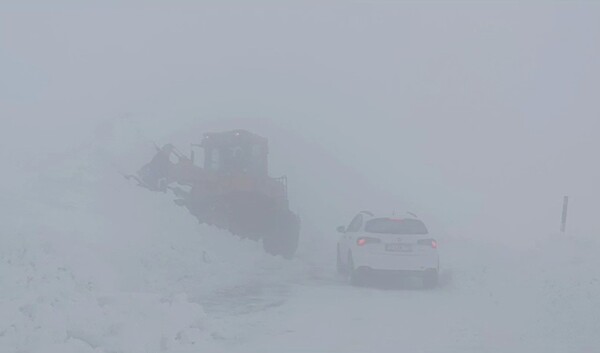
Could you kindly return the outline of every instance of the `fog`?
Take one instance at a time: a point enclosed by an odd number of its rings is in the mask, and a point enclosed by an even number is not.
[[[7,351],[183,352],[194,347],[210,351],[298,351],[329,352],[367,350],[321,322],[335,322],[335,315],[352,309],[363,300],[414,299],[417,307],[454,306],[457,310],[424,315],[437,322],[432,327],[444,331],[435,343],[409,341],[409,347],[421,352],[452,351],[599,351],[600,343],[591,330],[597,327],[598,281],[595,251],[600,228],[596,204],[600,197],[597,132],[600,128],[600,6],[593,2],[417,2],[389,1],[257,3],[107,1],[85,4],[69,1],[26,3],[8,1],[0,3],[0,145],[2,194],[3,280],[10,283],[0,314],[0,344]],[[123,180],[120,174],[134,174],[154,153],[153,144],[173,143],[184,153],[206,133],[244,128],[269,139],[270,176],[288,176],[290,207],[302,220],[299,251],[292,262],[265,255],[260,247],[210,227],[197,225],[185,210],[172,207],[172,196],[158,196]],[[180,322],[197,320],[183,304],[204,310],[193,346],[136,345],[135,335],[171,335],[169,327],[119,331],[119,341],[98,333],[116,320],[128,327],[145,319],[124,309],[108,319],[105,327],[80,325],[83,333],[46,328],[41,303],[24,325],[20,314],[30,301],[52,301],[47,287],[22,284],[28,272],[13,264],[21,260],[37,269],[50,260],[45,247],[73,249],[62,256],[83,258],[56,266],[89,266],[75,245],[83,237],[87,251],[102,243],[91,270],[75,274],[99,288],[90,295],[111,295],[126,308],[133,305],[121,297],[122,293],[184,294],[182,309],[155,311],[150,321]],[[387,217],[408,211],[416,213],[440,241],[441,287],[433,290],[353,288],[335,273],[336,226],[345,225],[362,209]],[[237,302],[206,299],[246,286],[261,289],[257,299],[277,306],[238,317],[238,310],[257,298],[236,294]],[[529,321],[500,315],[533,298],[540,299],[540,315]],[[358,314],[347,328],[353,334],[380,321],[395,326],[382,308],[376,315]],[[495,295],[500,302],[491,317],[468,303]],[[385,345],[393,331],[384,331],[367,346],[382,353],[402,347]],[[499,336],[487,336],[474,326],[487,319],[500,324]],[[313,311],[322,337],[309,331],[298,313]],[[567,233],[560,234],[562,198],[570,196]],[[507,328],[518,322],[532,336],[513,341]],[[215,266],[196,270],[196,252],[208,252]],[[417,319],[419,328],[431,326],[418,310],[410,312],[399,328]],[[114,256],[127,258],[119,270],[104,268]],[[523,294],[500,292],[523,284],[531,284]],[[334,283],[334,292],[304,289]],[[73,320],[68,303],[56,312]],[[504,267],[519,257],[526,268]],[[72,295],[61,280],[52,288]],[[111,245],[115,240],[133,244],[123,248]],[[569,326],[580,334],[559,334]],[[550,324],[551,317],[566,318],[562,323]],[[338,298],[338,311],[323,303],[335,302]],[[140,304],[138,314],[154,306]],[[153,233],[147,244],[141,232]],[[109,228],[116,232],[110,237],[101,233]],[[87,343],[74,346],[71,337]],[[269,291],[283,286],[285,294]],[[170,253],[172,247],[189,251]],[[286,328],[296,336],[286,339]],[[165,239],[174,229],[178,236]]]

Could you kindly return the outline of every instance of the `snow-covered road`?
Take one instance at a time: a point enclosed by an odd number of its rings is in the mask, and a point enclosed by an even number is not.
[[[230,328],[231,337],[223,337],[223,350],[240,352],[396,352],[400,349],[421,352],[596,352],[600,343],[594,332],[600,329],[600,283],[595,270],[591,251],[580,252],[589,246],[576,241],[566,246],[544,246],[537,249],[520,252],[474,241],[457,240],[446,244],[448,263],[440,289],[423,291],[416,283],[364,288],[351,287],[334,274],[332,266],[324,266],[319,276],[312,275],[297,283],[280,284],[274,288],[264,287],[260,295],[247,293],[253,300],[247,301],[241,297],[230,306],[230,316],[220,314],[220,320]],[[256,310],[240,310],[238,306],[244,304]],[[572,251],[585,255],[572,257]],[[556,257],[557,252],[567,256]]]

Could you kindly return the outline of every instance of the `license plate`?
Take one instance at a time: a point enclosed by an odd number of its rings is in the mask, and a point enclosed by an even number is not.
[[[403,252],[410,252],[412,251],[412,247],[411,245],[403,244],[386,244],[385,249],[386,251]]]

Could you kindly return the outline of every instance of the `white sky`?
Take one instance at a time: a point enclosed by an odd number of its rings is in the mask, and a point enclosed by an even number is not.
[[[300,210],[313,208],[308,190],[322,190],[318,197],[336,197],[356,192],[350,203],[333,199],[329,207],[370,208],[358,204],[410,205],[455,233],[500,235],[508,233],[549,232],[557,230],[563,194],[572,195],[571,226],[574,232],[599,232],[600,224],[596,216],[600,174],[598,163],[600,116],[600,3],[533,2],[357,2],[346,4],[288,4],[220,5],[216,2],[127,3],[111,2],[87,6],[68,1],[23,5],[16,1],[0,3],[0,156],[24,158],[61,151],[88,139],[98,121],[131,115],[169,133],[186,123],[208,119],[270,120],[292,132],[356,174],[368,181],[363,185],[352,184],[355,179],[340,174],[336,193],[326,194],[338,169],[302,161],[286,172],[293,176]],[[286,158],[281,145],[271,144],[274,158]],[[286,145],[295,157],[303,152]],[[315,200],[317,212],[328,212]]]

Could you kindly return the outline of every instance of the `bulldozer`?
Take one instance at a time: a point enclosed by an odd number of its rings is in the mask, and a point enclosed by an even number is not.
[[[300,230],[300,219],[289,207],[287,177],[269,177],[268,154],[268,139],[244,130],[231,131],[205,134],[200,143],[191,144],[190,154],[186,156],[169,143],[160,148],[156,146],[157,154],[135,174],[126,177],[136,180],[139,186],[158,192],[172,192],[175,197],[174,203],[186,207],[200,222],[226,230],[235,235],[254,240],[262,240],[264,250],[271,254],[291,258],[297,249]],[[197,161],[197,154],[201,156],[203,161]],[[204,153],[197,153],[200,149]]]

